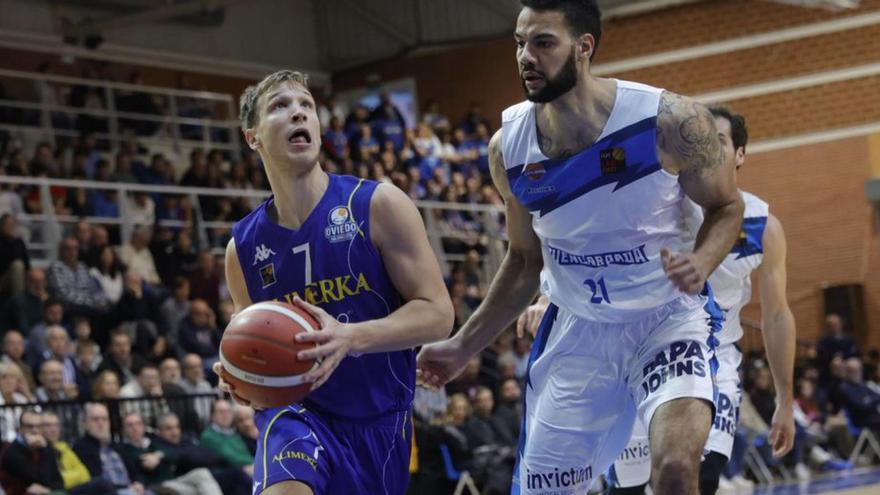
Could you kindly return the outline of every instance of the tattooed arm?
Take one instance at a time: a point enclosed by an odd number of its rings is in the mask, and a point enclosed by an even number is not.
[[[679,182],[686,195],[705,210],[704,221],[698,233],[693,253],[673,253],[665,249],[662,254],[663,265],[668,277],[681,291],[693,294],[698,293],[709,276],[730,251],[740,231],[744,207],[743,201],[736,187],[733,162],[725,155],[713,117],[707,108],[691,99],[665,91],[661,97],[658,118],[657,144],[662,165],[667,171],[679,174]]]

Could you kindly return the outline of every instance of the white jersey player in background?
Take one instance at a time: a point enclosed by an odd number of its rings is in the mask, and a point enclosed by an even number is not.
[[[689,99],[651,86],[591,76],[589,63],[601,36],[600,14],[595,0],[524,0],[516,28],[517,60],[527,100],[504,111],[502,128],[489,143],[492,179],[506,202],[509,249],[483,303],[454,338],[424,347],[417,360],[422,383],[439,387],[460,373],[470,358],[488,345],[525,310],[540,289],[551,301],[534,344],[524,392],[524,421],[512,494],[585,494],[594,478],[607,469],[626,444],[637,414],[648,426],[654,453],[654,492],[660,494],[697,494],[699,463],[714,414],[714,330],[720,329],[720,313],[711,298],[699,295],[708,276],[730,251],[740,230],[744,205],[735,185],[733,170],[727,167],[713,117],[706,108]],[[705,218],[692,251],[684,245],[680,222],[685,195],[705,209]]]
[[[774,457],[783,457],[792,447],[794,438],[793,397],[792,383],[795,348],[795,322],[786,298],[786,244],[783,229],[778,219],[770,213],[767,203],[747,192],[741,191],[745,204],[743,224],[739,238],[731,251],[709,278],[717,303],[726,315],[722,330],[717,333],[719,344],[716,354],[720,363],[716,380],[719,390],[715,419],[705,448],[707,452],[700,467],[700,491],[702,495],[714,494],[718,488],[722,470],[731,454],[741,399],[740,367],[742,356],[737,345],[742,336],[741,310],[751,299],[751,273],[757,272],[760,297],[763,337],[777,396],[777,406],[770,429],[769,437]],[[644,426],[637,423],[630,442],[615,462],[608,477],[610,495],[633,495],[643,493],[651,474],[650,450]],[[723,107],[710,108],[714,116],[730,166],[738,171],[745,161],[748,133],[744,118]],[[518,322],[517,332],[529,331],[533,336],[549,300],[544,296],[524,313]],[[703,217],[702,210],[691,203],[685,212],[688,229],[695,236]]]

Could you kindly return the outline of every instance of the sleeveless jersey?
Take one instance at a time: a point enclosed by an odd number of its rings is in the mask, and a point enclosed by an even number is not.
[[[506,109],[502,116],[502,153],[512,193],[531,212],[533,227],[542,244],[544,267],[541,274],[541,290],[552,302],[583,319],[602,322],[624,322],[637,320],[674,299],[685,296],[697,304],[701,299],[683,295],[665,276],[659,254],[664,246],[678,252],[682,245],[680,208],[684,196],[676,176],[662,170],[656,148],[656,125],[661,89],[626,81],[617,81],[616,99],[604,130],[591,146],[567,159],[550,159],[541,152],[537,136],[535,104],[526,101]]]
[[[751,274],[763,261],[763,237],[769,212],[768,204],[753,194],[741,190],[741,195],[745,204],[744,216],[740,235],[731,251],[708,279],[716,302],[725,315],[724,323],[720,331],[716,333],[721,345],[735,343],[743,336],[740,315],[741,310],[751,299]],[[686,203],[686,217],[688,242],[692,248],[704,217],[702,208],[688,199]]]
[[[279,225],[268,216],[267,208],[274,200],[269,198],[232,228],[237,252],[251,300],[255,303],[270,300],[289,302],[296,296],[321,307],[344,324],[386,317],[401,305],[401,299],[386,271],[382,258],[370,239],[370,201],[378,183],[347,176],[330,175],[326,192],[298,231]],[[306,408],[344,418],[365,419],[410,409],[415,382],[415,351],[409,349],[395,352],[363,354],[344,358],[326,383],[302,401]]]

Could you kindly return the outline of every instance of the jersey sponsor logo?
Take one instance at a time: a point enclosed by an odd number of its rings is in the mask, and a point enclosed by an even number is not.
[[[625,149],[619,147],[614,147],[600,151],[600,165],[603,176],[604,175],[620,173],[626,171]]]
[[[677,377],[688,375],[694,375],[700,377],[705,377],[707,373],[706,361],[700,343],[696,341],[676,341],[670,345],[669,349],[660,351],[654,358],[644,366],[642,387],[646,397],[655,392],[665,383]]]
[[[529,181],[533,182],[541,180],[546,174],[546,169],[542,163],[529,163],[524,169],[523,175],[525,175]]]
[[[286,460],[298,460],[306,462],[313,470],[317,470],[317,458],[309,455],[306,452],[287,450],[273,456],[272,461],[274,463],[279,463]]]
[[[538,471],[526,470],[526,485],[528,489],[535,490],[561,488],[572,488],[581,485],[588,485],[592,479],[592,466],[587,466],[582,468],[574,467],[564,470],[555,467],[553,471]],[[569,493],[568,490],[562,493]]]
[[[256,247],[254,261],[252,266],[256,266],[258,263],[266,261],[267,259],[276,254],[272,249],[268,248],[264,243]]]
[[[734,403],[731,397],[720,392],[716,405],[717,409],[713,425],[714,429],[730,435],[734,434],[738,420],[739,412],[739,405]]]
[[[569,253],[554,247],[548,246],[549,252],[551,256],[559,265],[564,266],[578,265],[596,268],[618,265],[625,266],[643,264],[648,262],[649,260],[645,252],[645,244],[626,251],[618,251],[584,255]]]
[[[268,264],[260,267],[259,271],[262,283],[262,287],[265,288],[272,285],[276,282],[274,266],[273,262]]]
[[[351,213],[347,207],[342,205],[332,208],[328,216],[328,225],[325,229],[325,236],[329,242],[333,243],[349,241],[355,237],[359,229],[357,225],[353,221]]]
[[[314,305],[321,305],[327,303],[333,303],[342,301],[349,297],[356,296],[364,292],[368,292],[372,291],[364,273],[362,272],[355,277],[351,275],[340,276],[316,281],[308,284],[300,291],[293,291],[283,295],[285,301],[291,304],[294,297],[298,297]]]

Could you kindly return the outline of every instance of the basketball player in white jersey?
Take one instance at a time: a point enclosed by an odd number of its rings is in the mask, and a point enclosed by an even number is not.
[[[792,379],[795,348],[795,323],[786,298],[786,246],[783,229],[778,219],[769,212],[768,204],[748,192],[741,192],[745,203],[743,225],[739,239],[725,259],[711,275],[709,281],[716,299],[725,316],[723,327],[717,334],[720,343],[716,353],[719,363],[716,381],[719,389],[715,419],[706,445],[700,473],[700,491],[702,495],[714,494],[718,489],[721,473],[731,454],[741,398],[739,367],[742,356],[736,344],[743,334],[740,317],[741,308],[751,299],[751,272],[756,271],[759,283],[764,343],[778,399],[769,434],[774,456],[781,457],[792,449],[794,434]],[[638,421],[629,443],[618,457],[608,475],[610,495],[642,495],[651,475],[651,460],[647,434],[643,425]],[[737,171],[744,164],[748,134],[744,118],[723,107],[715,107],[710,109],[715,118],[729,165]],[[539,319],[549,303],[545,295],[518,319],[517,329],[520,334],[525,330],[535,335]],[[702,209],[690,204],[686,212],[689,230],[695,235],[702,220]]]
[[[592,77],[589,64],[601,36],[600,14],[595,0],[524,0],[516,28],[517,59],[527,100],[504,111],[502,128],[490,142],[491,174],[506,203],[509,249],[483,304],[452,339],[425,347],[419,355],[420,378],[428,386],[440,386],[461,372],[469,359],[493,341],[529,305],[540,288],[551,300],[533,346],[524,394],[524,419],[513,489],[516,494],[585,494],[594,477],[606,470],[627,443],[637,414],[650,427],[655,494],[697,494],[699,463],[714,414],[714,354],[721,315],[709,293],[701,297],[708,276],[730,251],[739,232],[744,207],[730,167],[723,167],[724,153],[711,113],[693,100],[642,84]],[[681,224],[685,195],[707,210],[693,251],[686,251]]]

